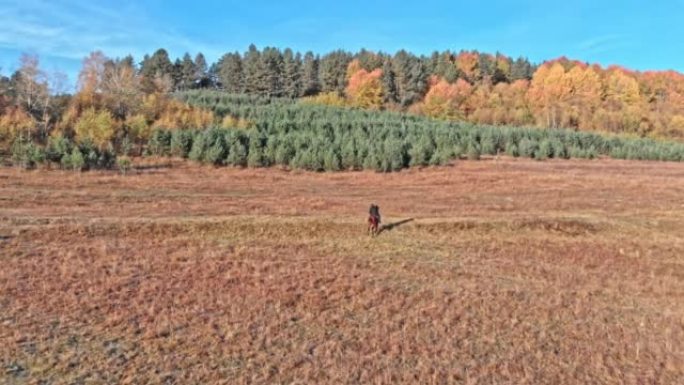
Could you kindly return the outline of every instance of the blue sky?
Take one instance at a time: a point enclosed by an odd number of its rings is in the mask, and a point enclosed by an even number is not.
[[[0,73],[6,75],[16,69],[20,52],[38,53],[43,68],[48,71],[61,70],[68,74],[71,82],[75,82],[82,58],[91,51],[99,49],[112,58],[131,53],[138,62],[143,55],[164,46],[173,57],[202,51],[210,62],[229,51],[244,51],[251,42],[260,47],[268,45],[322,53],[339,48],[354,50],[362,48],[392,52],[403,48],[419,54],[440,50],[476,49],[487,52],[499,51],[510,56],[524,55],[535,63],[563,55],[576,59],[604,65],[619,64],[638,70],[657,69],[684,70],[684,0],[660,1],[567,1],[557,5],[547,1],[518,0],[458,1],[305,1],[170,1],[20,0],[14,1],[0,0]]]

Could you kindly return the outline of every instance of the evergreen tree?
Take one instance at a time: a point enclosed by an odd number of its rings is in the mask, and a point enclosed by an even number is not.
[[[469,160],[478,160],[480,159],[481,151],[479,143],[475,140],[471,139],[467,144],[466,155]]]
[[[282,80],[283,56],[277,48],[266,47],[263,51],[260,58],[257,77],[258,79],[258,94],[269,97],[279,97],[283,95]]]
[[[495,71],[495,63],[490,54],[479,54],[478,59],[479,77],[478,81],[492,81]]]
[[[520,156],[533,158],[538,147],[538,143],[536,141],[529,138],[523,138],[519,143],[518,147],[518,151]]]
[[[406,107],[422,99],[427,89],[427,82],[428,74],[422,61],[418,58],[410,54],[403,50],[395,54],[392,60],[392,66],[395,71],[396,76],[395,81],[399,101],[402,107]]]
[[[192,132],[185,130],[174,130],[171,137],[170,148],[170,152],[172,156],[187,158],[189,153],[192,148],[193,136]]]
[[[319,59],[310,51],[305,54],[301,68],[301,77],[300,75],[302,86],[299,96],[309,96],[317,94],[320,90],[319,75]]]
[[[260,72],[263,72],[261,68],[261,54],[257,49],[255,45],[251,44],[248,49],[247,53],[244,56],[243,64],[244,86],[245,92],[251,94],[258,94],[263,86],[260,82],[264,80],[259,78],[262,77]]]
[[[180,79],[179,90],[187,90],[193,88],[195,76],[197,71],[196,66],[191,57],[189,53],[185,53],[182,59],[180,69]]]
[[[68,166],[72,168],[75,171],[81,171],[85,168],[86,164],[84,157],[78,146],[74,146],[74,147],[68,161]]]
[[[350,169],[356,169],[361,168],[362,164],[359,164],[357,156],[356,140],[352,137],[348,137],[344,143],[341,150],[341,164],[342,168],[349,170]]]
[[[245,139],[243,133],[238,132],[230,137],[230,144],[226,161],[226,163],[235,166],[239,166],[243,167],[247,165],[247,148],[245,144]]]
[[[345,51],[337,50],[323,56],[320,61],[320,69],[319,76],[322,92],[335,92],[340,95],[343,95],[347,80],[347,67],[351,59],[351,55]]]
[[[194,63],[193,86],[195,88],[207,88],[211,86],[207,63],[205,58],[202,53],[198,53],[195,58]]]
[[[511,141],[506,143],[505,151],[507,155],[514,157],[518,157],[520,154],[517,147],[516,143]]]
[[[556,139],[552,141],[551,146],[552,144],[553,157],[565,159],[568,157],[568,154],[565,146],[561,140],[560,139]]]
[[[369,72],[373,71],[375,69],[380,68],[383,64],[383,58],[381,55],[365,49],[361,49],[354,57],[359,61],[361,68],[362,68]]]
[[[218,75],[224,89],[231,93],[240,93],[244,92],[242,57],[236,52],[234,53],[227,53],[219,60],[218,67]]]
[[[249,148],[247,160],[247,165],[250,167],[265,167],[269,165],[266,161],[264,152],[266,139],[263,134],[256,131],[254,131],[250,134],[249,141]]]
[[[397,138],[388,137],[385,141],[384,146],[384,154],[383,161],[387,163],[383,166],[383,171],[387,172],[392,171],[397,171],[407,166],[408,165],[406,161],[407,158],[404,146],[401,140]]]
[[[429,164],[435,150],[435,145],[432,139],[427,131],[424,131],[418,140],[412,144],[411,148],[409,152],[410,158],[410,166],[425,166]]]
[[[208,143],[207,136],[205,132],[198,132],[195,137],[193,141],[191,149],[188,155],[188,158],[194,161],[199,162],[204,159],[205,152],[209,144]]]
[[[453,55],[450,51],[446,51],[438,55],[433,72],[436,75],[446,80],[447,82],[452,83],[456,81],[458,77],[458,71],[456,66],[454,63]]]
[[[532,66],[526,58],[520,57],[512,63],[511,68],[511,73],[510,77],[512,81],[523,79],[527,79],[528,80],[532,79],[533,70]]]
[[[159,88],[158,80],[161,79],[172,83],[174,67],[172,62],[170,60],[167,51],[163,49],[159,49],[150,57],[146,55],[141,64],[140,73],[142,77],[141,84],[144,92],[149,93],[160,91]]]
[[[435,150],[430,160],[430,164],[435,166],[444,165],[448,164],[451,159],[455,157],[455,151],[447,146],[441,146]]]
[[[395,76],[394,71],[392,68],[391,59],[386,57],[383,62],[382,69],[383,73],[382,74],[383,102],[386,104],[392,104],[398,102],[397,92],[395,82]]]
[[[281,165],[286,166],[290,164],[295,155],[295,151],[290,141],[286,140],[281,140],[278,144],[275,151],[275,160],[274,158],[275,163]]]
[[[180,59],[178,58],[177,57],[173,64],[172,78],[173,82],[173,89],[176,91],[182,91],[183,89],[181,85],[182,81],[182,63]]]
[[[340,156],[337,147],[331,147],[325,152],[324,167],[326,171],[339,171],[342,166]]]
[[[228,151],[225,144],[223,135],[214,135],[213,141],[207,149],[203,155],[203,160],[208,163],[219,165],[223,163]]]
[[[299,53],[294,57],[291,49],[287,48],[283,53],[282,78],[282,92],[284,97],[295,98],[301,94],[302,85],[300,80],[301,72],[301,57]]]
[[[553,156],[553,150],[552,145],[550,141],[546,139],[543,139],[539,144],[539,148],[535,151],[534,158],[538,160],[544,160],[549,158]]]

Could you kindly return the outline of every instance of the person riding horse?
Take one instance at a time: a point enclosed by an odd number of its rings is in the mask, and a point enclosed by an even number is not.
[[[381,217],[379,211],[379,206],[375,205],[376,204],[371,204],[369,211],[368,226],[368,230],[370,234],[374,236],[379,233],[379,226],[381,222]]]

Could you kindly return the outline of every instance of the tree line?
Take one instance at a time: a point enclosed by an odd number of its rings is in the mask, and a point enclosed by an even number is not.
[[[152,131],[144,149],[138,149],[129,142],[116,151],[111,146],[103,149],[88,141],[75,142],[63,137],[51,137],[43,148],[31,142],[16,142],[13,152],[16,162],[28,167],[41,163],[49,163],[61,168],[78,170],[113,166],[118,151],[120,168],[127,167],[128,156],[139,151],[148,156],[173,156],[218,166],[259,167],[278,166],[315,171],[372,170],[383,172],[398,171],[405,168],[447,164],[459,159],[478,159],[483,155],[504,155],[542,160],[553,158],[591,158],[605,156],[622,159],[684,161],[684,144],[645,138],[630,138],[569,130],[495,126],[437,120],[417,115],[388,111],[376,111],[312,104],[284,99],[229,94],[215,91],[198,90],[179,93],[175,96],[192,105],[210,110],[228,124],[202,129],[177,129],[157,128]]]
[[[636,137],[681,137],[684,130],[684,82],[682,75],[672,71],[639,73],[616,67],[603,68],[562,58],[536,66],[523,57],[514,60],[499,53],[488,54],[475,51],[441,52],[418,56],[402,50],[392,54],[364,50],[354,53],[338,50],[322,55],[268,47],[259,50],[253,44],[243,53],[228,53],[210,65],[202,54],[186,54],[174,60],[161,48],[138,63],[131,57],[111,58],[100,52],[94,52],[84,59],[75,94],[66,93],[64,75],[45,73],[36,56],[22,55],[19,68],[10,76],[0,76],[0,154],[17,153],[16,159],[41,159],[41,150],[47,160],[50,147],[69,148],[69,156],[84,157],[83,167],[110,165],[113,154],[144,154],[157,132],[186,130],[197,133],[209,128],[237,129],[241,132],[262,131],[263,125],[281,115],[276,111],[264,112],[265,106],[278,106],[288,111],[295,106],[302,109],[298,116],[312,116],[318,105],[376,111],[356,117],[363,120],[354,123],[373,127],[376,116],[426,116],[441,121],[450,129],[463,130],[467,122],[478,128],[505,125],[632,134]],[[642,159],[679,159],[676,151],[657,140],[633,146],[613,146],[610,150],[569,145],[560,154],[591,154]],[[493,146],[500,152],[534,155],[539,149],[530,150],[529,143],[514,141],[507,146]],[[476,146],[459,141],[460,155]],[[303,127],[307,121],[289,121],[293,127]],[[334,127],[339,118],[325,115]],[[545,144],[538,157],[548,152]],[[246,111],[261,111],[257,117]]]

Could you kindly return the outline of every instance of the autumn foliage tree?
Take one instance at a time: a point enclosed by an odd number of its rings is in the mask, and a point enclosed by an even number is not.
[[[15,139],[21,137],[30,138],[33,130],[35,129],[36,123],[32,116],[27,113],[24,109],[18,106],[11,106],[6,108],[4,112],[0,117],[0,147],[8,148]]]
[[[347,72],[348,76],[348,84],[345,90],[350,105],[355,107],[371,109],[379,109],[383,107],[382,69],[376,69],[369,72],[365,69],[361,67],[358,60],[354,60],[349,64]]]
[[[458,79],[454,84],[450,84],[444,79],[433,77],[430,81],[430,87],[419,110],[429,116],[442,119],[465,119],[468,113],[468,100],[472,92],[473,88],[468,82],[462,79]]]
[[[111,142],[115,134],[115,122],[110,112],[106,110],[97,110],[92,106],[83,112],[74,125],[74,132],[77,140],[81,142],[89,141],[101,149],[105,149]]]

